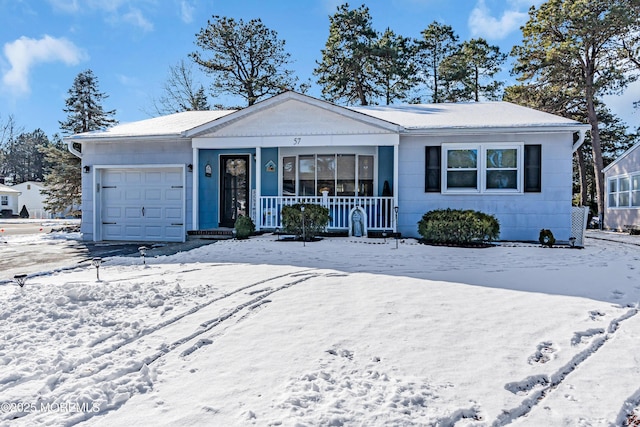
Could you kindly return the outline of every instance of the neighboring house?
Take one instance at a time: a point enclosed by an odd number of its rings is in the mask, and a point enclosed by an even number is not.
[[[44,203],[45,196],[40,192],[44,188],[42,183],[31,181],[20,183],[10,187],[21,192],[18,201],[19,213],[24,206],[27,210],[30,218],[43,219],[49,219],[53,217],[51,213],[45,210]]]
[[[3,184],[0,184],[0,217],[10,217],[19,213],[18,203],[18,199],[20,195],[20,191],[14,189]]]
[[[607,229],[622,231],[631,228],[640,228],[640,142],[625,152],[613,162],[603,169],[605,184],[607,190],[603,226]]]
[[[65,138],[70,150],[82,158],[83,173],[82,232],[87,240],[183,241],[187,232],[232,227],[238,215],[251,215],[258,230],[281,228],[281,206],[298,202],[323,204],[330,209],[329,230],[353,231],[352,218],[362,218],[363,234],[374,231],[398,231],[404,236],[418,236],[417,223],[426,211],[445,208],[475,209],[495,216],[500,220],[502,240],[537,240],[541,228],[551,229],[558,240],[567,241],[571,235],[572,153],[582,142],[588,127],[575,121],[504,102],[358,107],[344,107],[293,92],[286,92],[238,111],[206,111],[184,112],[114,127],[105,131],[79,134]],[[82,144],[81,152],[74,149],[73,143]]]

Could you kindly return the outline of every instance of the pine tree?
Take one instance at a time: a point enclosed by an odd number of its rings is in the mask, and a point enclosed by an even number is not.
[[[372,20],[367,7],[363,5],[357,9],[349,9],[349,3],[337,7],[337,12],[329,17],[330,21],[329,36],[322,54],[322,60],[313,72],[318,78],[318,83],[322,88],[323,98],[336,102],[342,101],[349,105],[357,104],[368,105],[375,99],[384,95],[377,84],[375,46],[377,34],[372,27]]]
[[[377,59],[375,62],[375,68],[378,74],[377,83],[381,90],[385,104],[390,106],[395,100],[408,101],[410,91],[417,85],[418,80],[416,76],[416,67],[413,57],[413,49],[411,45],[410,39],[395,34],[391,29],[387,28],[387,30],[375,41],[373,53]]]
[[[44,187],[40,192],[45,196],[44,205],[46,210],[54,213],[67,214],[76,216],[81,202],[81,159],[70,152],[65,144],[58,135],[54,135],[55,142],[51,145],[42,149],[45,160],[51,166],[45,176]]]
[[[197,34],[196,43],[204,52],[194,52],[189,55],[206,72],[213,76],[212,92],[217,95],[226,94],[238,96],[246,100],[248,105],[252,105],[265,96],[274,95],[293,88],[297,80],[293,75],[293,71],[287,68],[290,62],[290,54],[285,51],[285,41],[279,39],[276,32],[267,28],[260,19],[253,19],[245,23],[242,19],[237,21],[232,18],[213,16],[213,20]]]
[[[478,102],[482,99],[495,100],[500,98],[500,93],[503,83],[494,79],[495,75],[499,73],[508,55],[500,52],[499,47],[488,44],[486,40],[479,38],[463,42],[455,53],[443,60],[441,64],[441,73],[446,83],[444,98],[449,102],[468,101]]]
[[[64,213],[70,210],[72,214],[81,203],[81,159],[70,153],[63,141],[56,135],[53,145],[44,149],[45,161],[50,165],[45,176],[43,193],[45,197],[45,208],[51,212]],[[65,102],[66,107],[62,110],[68,114],[66,121],[59,122],[64,134],[73,134],[105,129],[118,123],[113,117],[115,110],[104,111],[102,103],[108,96],[98,90],[98,81],[91,70],[87,70],[78,74],[68,92],[69,96]],[[76,151],[81,151],[81,147],[75,145]]]
[[[431,93],[431,102],[436,103],[443,102],[442,86],[443,87],[442,77],[440,73],[440,67],[443,61],[454,53],[458,48],[458,37],[454,32],[451,26],[433,22],[426,29],[421,32],[422,38],[416,41],[416,54],[418,69],[424,82]]]
[[[62,109],[67,115],[67,120],[59,122],[64,134],[74,134],[98,130],[103,130],[118,123],[113,117],[115,114],[115,110],[103,111],[102,101],[109,97],[104,93],[100,92],[98,88],[98,80],[94,73],[89,69],[78,74],[68,92],[69,96],[65,102],[66,108]]]
[[[547,84],[552,86],[565,84],[579,89],[582,103],[586,106],[587,121],[591,126],[592,151],[598,214],[602,214],[604,210],[604,195],[606,191],[602,171],[604,167],[602,140],[597,106],[599,97],[606,94],[619,93],[632,81],[638,78],[638,65],[634,61],[640,45],[640,27],[638,19],[640,15],[640,3],[636,0],[548,0],[537,9],[532,8],[529,13],[529,20],[523,28],[523,45],[514,47],[512,54],[517,60],[513,71],[521,82],[531,82],[538,85]]]

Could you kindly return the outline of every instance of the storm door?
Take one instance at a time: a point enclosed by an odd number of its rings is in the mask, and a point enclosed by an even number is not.
[[[247,216],[249,212],[249,156],[235,155],[237,156],[220,156],[221,183],[220,202],[220,227],[234,227],[236,219],[240,216]]]

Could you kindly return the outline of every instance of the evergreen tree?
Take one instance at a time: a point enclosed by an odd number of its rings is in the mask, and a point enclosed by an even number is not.
[[[638,20],[640,13],[640,3],[636,0],[549,0],[537,9],[532,8],[529,13],[529,20],[523,28],[523,45],[514,47],[512,55],[516,57],[516,64],[513,71],[521,82],[531,82],[552,87],[563,84],[580,89],[582,103],[586,106],[586,118],[591,127],[591,140],[598,213],[602,214],[604,207],[604,180],[602,172],[604,163],[597,104],[598,97],[605,94],[618,93],[637,77],[637,65],[630,58],[629,52],[636,52],[640,44],[640,34]]]
[[[462,42],[457,51],[443,60],[440,67],[440,71],[445,83],[443,99],[451,102],[466,101],[473,101],[478,102],[482,98],[495,101],[501,97],[500,90],[504,84],[494,79],[495,75],[499,73],[508,55],[500,52],[499,47],[488,44],[486,40],[480,38]]]
[[[208,22],[206,28],[202,28],[196,39],[196,44],[204,52],[194,52],[189,55],[207,73],[213,75],[212,92],[216,95],[228,94],[243,97],[250,106],[265,96],[277,94],[285,90],[293,89],[297,79],[293,75],[293,71],[286,68],[290,62],[290,54],[285,51],[285,41],[279,40],[276,32],[267,28],[260,19],[253,19],[246,23],[242,20],[237,21],[232,18],[213,16],[213,20]]]
[[[47,147],[42,150],[49,167],[46,171],[44,183],[44,188],[42,192],[45,196],[45,208],[51,212],[64,213],[69,210],[73,213],[81,203],[81,159],[70,152],[57,134],[52,146]],[[63,109],[68,115],[66,120],[60,122],[61,129],[67,134],[73,134],[105,129],[117,123],[113,117],[115,110],[104,111],[102,101],[109,96],[98,90],[98,81],[91,70],[87,70],[78,74],[73,83]],[[75,146],[76,150],[81,151],[81,147]]]
[[[11,137],[1,149],[3,153],[0,174],[11,179],[13,184],[17,184],[28,181],[42,181],[44,177],[45,165],[44,157],[40,150],[41,148],[46,147],[50,144],[49,140],[42,130],[38,129],[33,132],[29,133],[24,132],[15,137]]]
[[[78,208],[81,204],[81,159],[70,152],[65,143],[55,134],[53,143],[49,146],[42,149],[42,153],[45,157],[47,164],[51,165],[45,178],[45,185],[41,192],[45,197],[44,204],[45,209],[51,212],[65,214],[78,215]]]
[[[418,69],[421,75],[422,79],[431,94],[431,102],[436,103],[443,102],[444,98],[442,91],[443,81],[440,72],[440,68],[443,61],[458,50],[458,37],[454,32],[451,26],[438,23],[434,21],[426,29],[421,32],[422,38],[416,41],[416,54]]]
[[[375,62],[375,68],[378,73],[377,83],[383,94],[385,104],[390,105],[396,100],[406,101],[409,97],[409,93],[417,84],[416,67],[413,57],[413,50],[410,39],[395,34],[391,29],[388,28],[376,41],[374,45],[374,54],[377,59]]]
[[[109,96],[98,90],[98,79],[90,69],[78,74],[74,80],[73,85],[68,92],[69,96],[64,103],[66,107],[62,110],[67,114],[67,120],[59,122],[64,134],[74,134],[97,130],[103,130],[118,123],[113,117],[115,114],[115,110],[103,111],[102,101]]]
[[[363,5],[356,9],[349,9],[349,3],[337,7],[337,12],[329,17],[330,21],[329,36],[322,54],[322,62],[317,63],[318,67],[313,71],[318,78],[318,83],[322,88],[323,98],[336,102],[342,101],[349,105],[357,104],[362,105],[368,105],[375,99],[384,95],[378,84],[375,48],[377,35],[372,26],[372,20],[367,7]]]

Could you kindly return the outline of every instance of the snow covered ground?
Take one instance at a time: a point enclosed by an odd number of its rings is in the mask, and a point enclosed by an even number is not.
[[[626,243],[600,240],[607,233],[594,233],[584,249],[546,248],[523,244],[507,244],[483,250],[425,246],[410,240],[396,241],[335,237],[312,243],[282,242],[270,234],[243,241],[222,241],[187,252],[140,261],[137,257],[107,258],[98,273],[90,264],[30,276],[23,289],[7,280],[0,285],[0,425],[78,425],[337,426],[602,426],[623,425],[640,403],[640,237],[625,237]]]

